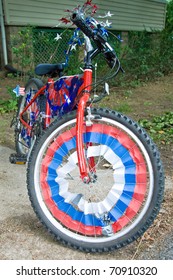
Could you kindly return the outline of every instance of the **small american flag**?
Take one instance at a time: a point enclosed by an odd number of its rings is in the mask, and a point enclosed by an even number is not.
[[[23,87],[19,87],[21,86],[17,85],[16,88],[13,89],[13,91],[16,95],[16,97],[23,96],[25,95],[25,88]]]

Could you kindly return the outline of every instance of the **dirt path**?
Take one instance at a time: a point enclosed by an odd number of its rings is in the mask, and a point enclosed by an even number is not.
[[[84,253],[65,247],[51,237],[39,222],[32,209],[27,195],[26,184],[26,165],[13,165],[8,162],[9,155],[14,151],[9,148],[0,146],[0,217],[0,259],[51,259],[123,259],[173,259],[173,225],[171,225],[169,230],[162,226],[159,222],[162,223],[162,220],[166,220],[168,226],[169,220],[169,210],[167,213],[167,208],[169,208],[172,198],[169,204],[167,200],[164,204],[158,219],[153,227],[148,230],[144,237],[123,249],[109,253],[99,254]],[[173,194],[173,185],[171,177],[166,177],[166,187],[169,198],[172,192]],[[157,230],[157,236],[155,233]]]

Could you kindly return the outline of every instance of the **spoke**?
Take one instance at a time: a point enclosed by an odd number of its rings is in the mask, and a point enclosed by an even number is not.
[[[122,127],[114,126],[108,122],[98,120],[94,120],[93,127],[96,122],[96,126],[88,129],[87,135],[87,128],[83,130],[84,143],[85,149],[85,155],[91,178],[91,182],[85,184],[80,177],[78,163],[74,130],[75,122],[71,122],[61,128],[57,134],[54,133],[48,148],[42,158],[42,162],[45,156],[45,165],[49,166],[52,162],[50,169],[50,176],[47,182],[54,197],[48,196],[48,204],[50,197],[55,202],[62,197],[62,201],[57,203],[60,211],[65,212],[61,214],[57,210],[57,219],[65,228],[69,230],[70,234],[83,235],[84,239],[89,237],[97,242],[97,238],[106,239],[112,236],[106,236],[106,230],[112,227],[112,234],[116,236],[116,230],[120,236],[123,229],[128,230],[128,226],[133,228],[134,221],[141,219],[146,207],[147,196],[149,185],[145,193],[146,184],[145,167],[140,167],[139,161],[143,156],[142,150],[136,139],[132,137],[128,130],[123,131]],[[47,206],[50,211],[55,212],[56,219],[56,209],[52,209],[53,205]],[[142,164],[147,165],[147,161],[143,160]],[[136,186],[136,181],[139,175],[139,182]],[[147,184],[151,182],[147,175]],[[104,221],[106,214],[109,219]],[[97,177],[92,176],[92,170]],[[53,172],[51,178],[51,167]],[[46,180],[47,171],[44,177]],[[126,134],[125,139],[122,138]],[[56,191],[56,183],[58,188]],[[40,184],[38,179],[38,185]]]
[[[96,238],[96,229],[94,224],[93,228],[94,226],[94,235]],[[95,214],[93,207],[93,204],[90,205],[92,205],[92,209],[93,215]],[[94,223],[94,216],[93,217],[93,225]]]

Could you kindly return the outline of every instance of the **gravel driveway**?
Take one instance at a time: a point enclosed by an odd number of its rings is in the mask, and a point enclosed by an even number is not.
[[[30,205],[30,202],[27,195],[26,184],[26,165],[11,165],[8,160],[10,153],[15,152],[7,147],[0,146],[0,260],[21,259],[53,259],[51,260],[60,259],[107,259],[131,259],[136,255],[135,253],[138,247],[139,242],[136,241],[125,248],[109,253],[98,254],[84,253],[64,246],[52,238],[42,226],[36,217]],[[173,259],[173,231],[169,236],[165,236],[164,243],[159,244],[159,241],[155,240],[154,241],[152,248],[143,246],[142,250],[138,255],[137,259]],[[173,190],[173,184],[171,178],[166,178],[166,188]]]

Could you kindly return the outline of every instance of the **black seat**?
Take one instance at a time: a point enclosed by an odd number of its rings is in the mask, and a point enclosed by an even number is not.
[[[41,76],[46,75],[53,76],[51,77],[58,75],[56,74],[60,75],[60,74],[63,70],[65,66],[65,64],[63,63],[53,64],[43,63],[45,64],[40,64],[36,66],[35,70],[35,74]]]

